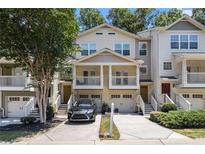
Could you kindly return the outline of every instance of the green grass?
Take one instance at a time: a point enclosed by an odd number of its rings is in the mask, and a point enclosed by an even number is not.
[[[22,137],[29,137],[37,133],[38,132],[24,131],[19,130],[15,131],[0,131],[0,141],[11,142],[11,141],[15,141],[21,138]]]
[[[191,138],[205,138],[205,129],[173,129],[174,131],[183,135],[187,136]]]
[[[100,139],[104,140],[109,139],[117,140],[121,137],[120,136],[119,132],[115,124],[114,123],[113,121],[113,128],[112,137],[111,139],[108,135],[110,123],[110,116],[106,115],[103,115],[102,114],[100,127],[99,134]]]

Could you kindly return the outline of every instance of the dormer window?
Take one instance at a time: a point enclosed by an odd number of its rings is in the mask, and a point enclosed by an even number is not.
[[[92,54],[96,52],[96,44],[94,43],[83,43],[80,45],[81,49],[81,54],[82,56],[86,56]]]

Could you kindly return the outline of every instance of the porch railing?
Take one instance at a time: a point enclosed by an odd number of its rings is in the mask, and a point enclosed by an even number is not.
[[[145,104],[141,96],[142,95],[138,95],[137,99],[138,103],[139,104],[143,115],[145,114]]]
[[[135,86],[137,84],[136,80],[136,76],[112,76],[112,85],[115,86]]]
[[[157,100],[159,103],[160,104],[162,105],[164,103],[170,103],[175,104],[175,102],[166,94],[161,94],[159,95],[158,96]]]
[[[183,108],[183,109],[188,111],[191,110],[191,103],[187,100],[180,94],[177,94],[176,97],[176,101],[178,105],[179,103],[179,106]]]
[[[56,108],[56,112],[57,112],[60,106],[61,102],[61,95],[58,95],[55,101]]]
[[[67,110],[69,110],[72,106],[75,100],[75,99],[74,95],[70,95],[70,97],[67,103]]]
[[[25,104],[23,108],[24,110],[24,116],[28,116],[32,111],[33,109],[34,111],[35,101],[35,97],[32,98]]]
[[[26,77],[24,76],[0,76],[0,87],[25,87],[26,85]]]
[[[94,86],[100,85],[100,76],[77,76],[76,79],[76,85],[82,86],[85,85],[96,85]]]
[[[194,84],[205,84],[205,72],[188,72],[187,75],[187,83]]]
[[[158,103],[152,95],[151,97],[151,104],[154,110],[157,111],[158,109],[159,104]]]

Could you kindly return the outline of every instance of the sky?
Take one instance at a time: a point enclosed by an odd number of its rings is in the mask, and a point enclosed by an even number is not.
[[[98,9],[105,18],[107,16],[110,9],[111,8],[98,8]],[[192,9],[188,8],[178,8],[184,11],[182,12],[186,14],[187,14],[191,16],[192,14]],[[168,8],[158,8],[157,10],[161,12],[162,11],[168,10]],[[79,9],[77,9],[77,15],[79,15]]]

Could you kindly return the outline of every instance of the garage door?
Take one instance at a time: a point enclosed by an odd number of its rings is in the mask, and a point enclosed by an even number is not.
[[[100,95],[91,95],[91,99],[94,100],[94,101],[96,105],[96,110],[99,114],[101,111],[102,104],[101,97]]]
[[[25,115],[24,112],[24,105],[27,103],[28,99],[27,97],[12,96],[8,96],[10,97],[7,97],[8,101],[8,117],[23,117]]]
[[[116,109],[117,107],[120,113],[131,113],[135,112],[135,102],[132,98],[132,95],[111,95],[110,103],[112,103],[113,102],[115,106]]]

